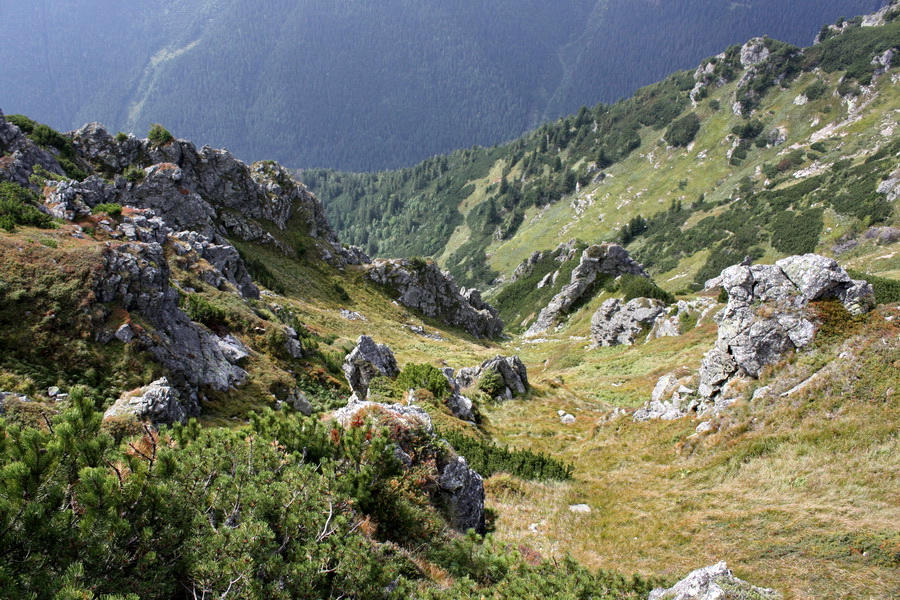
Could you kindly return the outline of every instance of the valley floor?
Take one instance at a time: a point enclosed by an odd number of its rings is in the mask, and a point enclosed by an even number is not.
[[[813,384],[787,397],[740,403],[712,422],[712,431],[698,435],[695,430],[700,421],[688,418],[665,422],[634,423],[629,416],[609,416],[614,407],[636,408],[645,402],[658,376],[679,367],[694,369],[715,338],[715,325],[707,325],[681,337],[660,339],[636,346],[589,350],[578,324],[542,343],[511,340],[502,353],[520,355],[527,365],[534,390],[530,398],[485,408],[487,430],[498,442],[549,453],[574,465],[574,479],[567,483],[533,483],[498,474],[486,481],[489,507],[493,514],[495,534],[501,541],[554,558],[570,554],[587,566],[677,577],[724,559],[740,578],[785,592],[786,598],[895,598],[900,591],[900,524],[897,391],[900,383],[900,312],[894,307],[876,311],[848,340],[838,344],[820,344],[787,360],[750,387],[772,386],[782,393],[823,369]],[[574,424],[561,424],[559,410],[576,415]],[[570,505],[587,504],[591,512],[572,512]],[[841,369],[832,368],[842,352]]]

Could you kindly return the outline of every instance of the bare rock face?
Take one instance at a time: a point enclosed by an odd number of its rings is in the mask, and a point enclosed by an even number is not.
[[[404,435],[398,440],[395,455],[408,468],[414,466],[422,455],[434,455],[432,466],[438,489],[437,494],[439,502],[445,506],[449,514],[451,525],[457,530],[462,532],[473,529],[480,533],[485,533],[484,494],[483,478],[468,466],[466,459],[452,451],[448,452],[440,450],[431,420],[427,412],[416,406],[407,406],[396,404],[384,404],[364,401],[349,404],[334,413],[332,417],[345,427],[355,426],[367,417],[374,418],[377,423],[390,424],[390,431],[418,432],[418,435]],[[404,447],[405,441],[423,437],[430,440],[428,449]]]
[[[104,414],[105,419],[120,417],[133,416],[139,420],[147,420],[155,424],[186,423],[188,414],[183,404],[178,390],[171,386],[167,378],[163,377],[134,392],[123,395]]]
[[[445,463],[440,471],[438,482],[443,496],[448,505],[452,526],[459,531],[466,531],[472,529],[479,533],[484,533],[486,529],[484,510],[484,503],[485,495],[482,477],[475,471],[469,467],[465,458],[461,456],[456,456]]]
[[[766,60],[770,54],[770,51],[766,45],[764,38],[757,37],[750,40],[742,46],[740,56],[742,66],[746,68],[760,63]]]
[[[666,310],[665,304],[659,300],[647,298],[636,298],[624,303],[619,298],[611,298],[602,304],[592,317],[591,326],[591,338],[594,344],[598,346],[632,345],[641,333],[647,331]]]
[[[492,338],[500,335],[503,325],[496,310],[481,299],[480,293],[476,290],[459,289],[449,273],[441,271],[435,263],[417,260],[399,259],[376,259],[374,263],[365,266],[365,278],[387,287],[395,294],[398,302],[404,306],[420,311],[425,316],[438,319],[446,324],[460,328],[478,338]]]
[[[245,380],[246,372],[231,361],[221,348],[219,338],[191,320],[179,307],[178,293],[169,286],[169,269],[162,246],[157,243],[142,243],[130,242],[108,247],[104,255],[104,268],[95,282],[94,291],[98,302],[119,302],[125,310],[140,312],[155,329],[151,332],[141,329],[138,338],[156,360],[179,378],[178,383],[190,395],[186,400],[188,413],[194,415],[199,411],[198,394],[203,386],[224,392]]]
[[[593,290],[593,285],[599,275],[603,274],[615,276],[630,274],[649,277],[640,264],[633,260],[625,249],[621,245],[608,243],[591,246],[584,250],[579,264],[573,272],[570,281],[550,302],[540,313],[536,320],[525,333],[525,337],[533,337],[548,331],[553,327]]]
[[[356,347],[345,357],[342,369],[354,394],[355,400],[365,400],[368,395],[369,384],[372,379],[379,376],[384,376],[395,379],[400,373],[395,357],[389,347],[383,344],[376,344],[371,337],[363,335],[358,338]]]
[[[647,600],[735,600],[745,598],[759,600],[778,600],[783,596],[774,590],[755,586],[735,577],[724,561],[711,566],[695,570],[684,579],[671,588],[667,589],[659,588],[652,591]]]
[[[480,366],[461,369],[455,378],[461,388],[468,388],[478,384],[485,375],[491,372],[500,376],[494,395],[496,399],[507,400],[527,393],[529,386],[526,367],[518,356],[507,357],[499,356],[484,361]]]
[[[834,260],[813,254],[783,258],[774,265],[732,266],[721,274],[721,284],[729,295],[729,303],[716,317],[719,328],[715,351],[708,354],[701,368],[700,395],[710,398],[716,394],[727,377],[739,371],[756,379],[764,366],[778,361],[789,351],[807,346],[814,339],[816,327],[807,308],[810,301],[828,298],[838,298],[851,313],[860,314],[874,307],[874,296],[871,286],[863,281],[854,281]]]
[[[208,262],[213,269],[201,271],[201,278],[207,283],[220,290],[225,288],[225,282],[229,283],[236,288],[243,298],[259,299],[259,290],[252,280],[247,269],[236,248],[229,244],[219,244],[204,235],[194,231],[181,231],[172,236],[184,244],[178,248],[193,250],[196,256]]]

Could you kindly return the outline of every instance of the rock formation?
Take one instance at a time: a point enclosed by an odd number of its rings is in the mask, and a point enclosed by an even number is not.
[[[518,356],[507,357],[499,356],[486,360],[479,366],[460,369],[455,379],[461,388],[469,388],[481,383],[483,377],[489,373],[495,373],[499,378],[490,393],[497,399],[507,400],[527,393],[529,386],[526,368]]]
[[[95,282],[94,289],[97,301],[102,303],[117,302],[127,311],[138,311],[155,328],[151,332],[142,328],[129,336],[123,332],[125,338],[137,338],[156,360],[178,377],[178,383],[186,387],[189,396],[186,400],[188,414],[199,414],[198,393],[204,385],[219,391],[226,391],[244,380],[247,373],[228,358],[220,345],[221,339],[193,321],[179,308],[179,293],[169,286],[170,271],[162,246],[157,243],[128,242],[107,246],[104,256],[104,267]]]
[[[584,250],[579,264],[573,272],[570,281],[550,302],[540,313],[536,320],[525,333],[525,337],[533,337],[545,332],[556,326],[557,322],[581,302],[589,298],[595,287],[595,283],[601,274],[616,277],[623,274],[630,274],[648,277],[642,266],[631,258],[627,251],[621,245],[608,243],[591,246]]]
[[[494,308],[482,300],[478,290],[459,289],[448,272],[441,271],[435,263],[421,260],[397,259],[376,259],[374,263],[364,266],[366,278],[387,288],[400,304],[419,311],[427,317],[434,318],[453,326],[458,327],[479,338],[491,338],[499,336],[503,328],[503,324]]]
[[[155,425],[159,424],[186,423],[188,415],[178,391],[170,385],[169,380],[163,377],[140,389],[126,394],[119,398],[104,414],[104,419],[132,416],[139,420],[148,420]]]
[[[372,338],[362,334],[358,339],[356,347],[345,357],[342,369],[353,392],[352,402],[367,399],[369,384],[373,378],[380,376],[396,378],[400,372],[395,358],[389,347],[383,344],[376,344]]]
[[[757,378],[763,367],[781,360],[788,352],[805,347],[814,340],[817,324],[809,306],[809,302],[831,298],[839,300],[850,313],[860,314],[874,307],[873,289],[867,282],[854,280],[832,259],[812,254],[784,258],[771,265],[733,266],[725,269],[719,277],[706,283],[707,288],[722,286],[728,294],[728,305],[714,317],[719,327],[716,344],[704,357],[699,372],[699,383],[696,396],[691,398],[665,385],[665,391],[655,392],[650,404],[635,415],[638,420],[695,411],[701,414],[720,411],[732,402],[735,395],[732,391],[733,383],[743,377]],[[664,376],[656,388],[663,384]]]
[[[358,426],[363,416],[373,419],[377,424],[389,424],[392,431],[416,432],[420,435],[402,435],[395,441],[398,446],[394,454],[406,468],[414,466],[422,455],[434,456],[433,466],[439,502],[446,506],[453,527],[462,532],[473,529],[480,533],[485,531],[484,501],[485,497],[483,479],[478,473],[469,467],[466,459],[452,451],[442,450],[438,445],[431,419],[426,411],[416,406],[405,406],[397,404],[383,404],[364,401],[349,404],[334,413],[332,417],[345,427]],[[429,448],[414,448],[409,446],[410,440],[424,438]]]
[[[638,336],[643,332],[647,332],[659,316],[665,313],[666,309],[665,304],[659,300],[647,298],[635,298],[623,304],[622,299],[612,298],[603,303],[593,316],[591,322],[591,341],[598,346],[612,346],[621,344],[628,345],[634,344]]]
[[[656,318],[647,337],[648,341],[663,337],[672,337],[682,335],[692,328],[707,322],[710,315],[717,303],[715,299],[707,297],[701,297],[690,301],[678,300],[675,304],[670,306]]]
[[[735,577],[724,561],[711,566],[696,570],[672,587],[667,589],[659,588],[652,591],[647,600],[722,600],[731,599],[778,600],[783,596],[774,590],[755,586]]]

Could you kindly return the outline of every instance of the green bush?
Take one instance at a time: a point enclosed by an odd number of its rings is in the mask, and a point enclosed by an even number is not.
[[[53,218],[38,209],[35,205],[38,201],[37,194],[12,182],[2,182],[0,186],[0,227],[10,232],[15,230],[16,225],[29,226],[41,228],[53,228]]]
[[[820,80],[816,80],[805,89],[803,93],[810,100],[816,100],[820,98],[824,95],[828,88],[824,82]]]
[[[156,123],[151,125],[148,134],[148,139],[154,146],[161,146],[169,143],[174,140],[174,136],[165,128],[160,124]]]
[[[690,113],[684,117],[673,122],[666,131],[664,138],[670,144],[677,147],[686,147],[693,141],[700,128],[700,120],[695,113]]]
[[[140,167],[136,165],[130,165],[124,170],[123,175],[126,180],[130,182],[135,183],[139,181],[143,178],[145,174],[144,170]]]
[[[619,288],[623,295],[626,301],[636,298],[652,298],[660,300],[667,304],[672,304],[675,300],[673,295],[660,288],[648,278],[636,275],[625,274],[620,277],[619,284]]]
[[[114,203],[103,203],[95,206],[92,210],[92,214],[99,214],[104,213],[112,217],[117,217],[121,215],[123,208],[120,204]]]
[[[447,440],[459,454],[465,457],[471,467],[485,478],[499,472],[505,472],[525,480],[566,480],[571,478],[573,467],[542,453],[535,453],[529,450],[517,450],[473,438],[454,431],[440,432],[440,436]]]
[[[432,393],[436,399],[442,401],[449,397],[452,391],[448,380],[440,370],[429,364],[406,363],[396,380],[397,385],[401,390],[416,389],[426,389]]]
[[[218,306],[216,306],[200,294],[193,293],[182,297],[182,308],[191,319],[209,326],[214,326],[221,325],[225,322],[226,316],[226,312]]]
[[[495,369],[487,369],[482,374],[477,384],[477,388],[492,398],[499,396],[506,388],[505,382],[501,374]]]

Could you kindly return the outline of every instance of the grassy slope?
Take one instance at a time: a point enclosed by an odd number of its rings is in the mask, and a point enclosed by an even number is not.
[[[508,276],[516,266],[536,249],[551,249],[575,236],[589,242],[616,240],[617,230],[637,214],[648,217],[669,207],[672,200],[681,200],[686,205],[704,193],[707,202],[717,204],[731,197],[743,178],[752,177],[760,190],[765,177],[757,171],[763,163],[776,163],[792,148],[804,148],[823,137],[828,142],[828,150],[818,162],[825,166],[845,157],[859,163],[877,147],[893,138],[896,127],[891,127],[900,113],[900,91],[887,75],[876,82],[875,92],[858,119],[848,119],[848,104],[832,95],[840,75],[816,73],[803,73],[783,94],[771,90],[755,115],[766,124],[766,131],[778,126],[788,133],[787,142],[774,148],[753,148],[741,167],[730,166],[726,154],[733,146],[728,138],[733,127],[744,121],[731,113],[730,106],[736,82],[713,91],[695,110],[702,121],[702,126],[691,149],[668,148],[661,139],[661,133],[643,128],[641,147],[625,160],[607,169],[609,177],[599,184],[592,184],[548,207],[529,209],[523,225],[512,239],[493,243],[488,249],[488,260],[491,267]],[[671,272],[654,274],[662,286],[673,291],[681,288],[705,261],[705,257],[696,255],[685,259]],[[897,249],[869,246],[856,252],[854,264],[869,264],[873,271],[884,274],[898,269],[900,259],[878,258]],[[817,251],[829,255],[831,243],[860,224],[827,210],[826,228]],[[804,105],[795,105],[794,100],[818,76],[829,84],[829,94]],[[488,197],[482,190],[492,179],[476,180],[477,189],[460,207],[466,213],[478,202]],[[469,234],[464,223],[457,230],[439,260],[445,260]],[[715,208],[690,218],[687,227],[719,209]],[[711,110],[709,100],[720,101],[720,110]],[[573,207],[579,203],[588,205],[580,215]],[[777,255],[770,248],[766,256],[772,261]],[[900,218],[896,211],[889,224],[896,224]]]

